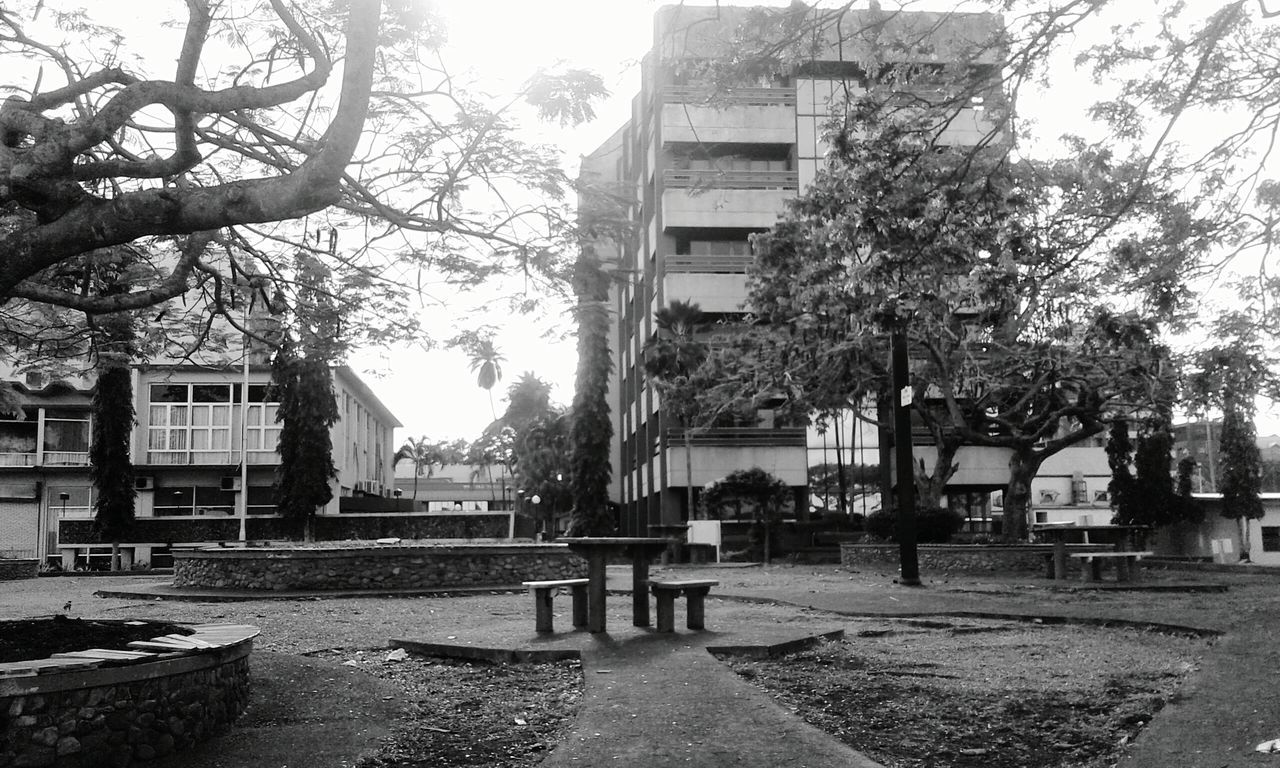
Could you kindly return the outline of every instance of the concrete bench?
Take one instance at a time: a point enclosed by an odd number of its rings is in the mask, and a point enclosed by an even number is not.
[[[1082,565],[1082,579],[1087,582],[1095,582],[1101,580],[1101,571],[1102,563],[1109,560],[1115,561],[1116,567],[1116,581],[1121,582],[1136,580],[1138,572],[1137,561],[1154,554],[1150,551],[1120,551],[1118,552],[1098,552],[1076,553],[1068,554],[1070,558],[1080,560]]]
[[[574,628],[587,626],[588,598],[587,594],[588,578],[522,582],[523,585],[533,592],[535,600],[535,626],[537,632],[553,633],[553,599],[555,591],[562,588],[570,588],[572,596],[572,619]]]
[[[687,601],[687,628],[694,630],[704,630],[704,599],[712,587],[717,586],[719,582],[714,580],[683,580],[663,581],[649,580],[650,590],[656,599],[656,627],[658,632],[674,632],[674,602],[676,598],[683,595]]]

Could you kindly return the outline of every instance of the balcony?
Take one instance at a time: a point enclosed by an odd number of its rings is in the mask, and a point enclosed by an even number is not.
[[[4,452],[0,454],[0,467],[34,467],[36,464],[36,454],[33,452]]]
[[[744,272],[731,273],[669,272],[663,276],[663,297],[668,304],[674,300],[692,301],[697,303],[703,312],[714,313],[735,313],[744,311],[744,304],[747,298],[747,288],[746,277]]]
[[[752,256],[724,255],[700,255],[679,254],[665,256],[665,273],[741,274],[746,274],[753,260]]]
[[[806,429],[802,427],[769,429],[756,427],[739,427],[723,428],[694,429],[689,437],[689,444],[694,446],[777,447],[806,447]],[[685,443],[685,428],[668,428],[664,433],[668,446],[682,445]]]
[[[706,430],[694,430],[689,437],[693,484],[704,485],[743,468],[759,467],[792,486],[801,486],[807,484],[807,456],[805,428],[766,429],[758,428],[718,428]],[[665,430],[667,487],[683,487],[688,485],[685,456],[684,429]]]
[[[663,90],[662,137],[666,143],[752,143],[793,144],[796,139],[795,116],[796,93],[794,88],[740,88],[718,96],[703,88],[671,86]]]
[[[43,461],[44,466],[89,466],[90,462],[89,453],[86,451],[45,451]]]
[[[663,173],[663,220],[666,227],[710,227],[767,229],[775,224],[788,199],[795,196],[798,189],[798,174],[794,171],[742,171],[682,170],[670,169]]]

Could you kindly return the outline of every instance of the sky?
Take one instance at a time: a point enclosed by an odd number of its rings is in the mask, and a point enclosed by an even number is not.
[[[594,121],[571,128],[528,125],[531,134],[562,147],[568,169],[576,171],[579,157],[594,150],[630,117],[630,100],[639,87],[638,61],[651,44],[652,14],[661,4],[652,0],[495,0],[478,3],[443,0],[435,4],[447,21],[449,40],[443,55],[453,68],[467,69],[494,94],[514,91],[540,67],[565,66],[588,69],[600,75],[612,95],[597,105]],[[493,389],[493,411],[488,392],[479,388],[465,352],[447,349],[424,351],[405,348],[359,351],[349,361],[404,426],[395,436],[399,443],[409,437],[474,440],[504,407],[506,387],[527,371],[552,384],[554,401],[566,406],[572,401],[577,346],[568,316],[539,321],[502,316],[489,321],[502,327],[494,341],[506,359],[502,366],[503,379]],[[442,312],[430,314],[433,329],[449,324],[452,320]],[[458,314],[473,312],[475,301],[458,307]]]
[[[639,87],[639,59],[651,46],[653,13],[659,7],[679,0],[414,0],[434,7],[444,16],[449,36],[443,56],[460,78],[479,81],[485,91],[496,96],[513,92],[540,67],[568,66],[588,69],[600,75],[611,95],[596,105],[596,119],[574,128],[527,125],[531,137],[561,147],[569,173],[576,173],[578,157],[595,149],[630,117],[630,102]],[[411,437],[473,440],[504,407],[507,386],[528,371],[553,385],[553,400],[566,406],[572,400],[576,353],[572,322],[565,314],[539,320],[501,315],[484,316],[484,297],[453,297],[448,310],[431,310],[424,319],[436,339],[449,338],[453,330],[482,321],[501,328],[494,340],[504,357],[501,380],[491,393],[478,387],[466,354],[458,350],[398,348],[358,350],[348,361],[404,426],[396,432],[397,443]],[[1079,117],[1098,91],[1082,73],[1072,72],[1069,64],[1056,72],[1052,86],[1037,99],[1024,94],[1019,111],[1037,115],[1050,133],[1079,125]],[[1259,433],[1280,433],[1280,412],[1273,408],[1260,414]],[[952,9],[958,4],[944,0],[920,0],[911,6],[920,9]],[[1151,12],[1151,4],[1120,5],[1131,12]],[[117,13],[130,18],[139,11],[116,5]],[[755,0],[757,4],[787,5],[783,0]],[[692,4],[710,5],[714,0],[688,0]],[[1078,49],[1092,42],[1087,36],[1081,36]],[[743,0],[722,0],[729,5],[748,4]],[[1210,0],[1192,0],[1192,6],[1206,5]]]
[[[598,105],[595,120],[570,129],[538,127],[537,137],[562,147],[569,170],[576,170],[578,157],[593,150],[630,117],[630,100],[639,88],[638,61],[651,45],[653,12],[673,0],[489,0],[479,3],[439,0],[435,4],[447,20],[449,42],[444,55],[453,67],[464,67],[498,93],[513,91],[538,68],[561,64],[593,70],[603,78],[612,95]],[[557,326],[499,317],[492,321],[502,326],[495,340],[506,359],[502,366],[503,378],[491,395],[478,387],[465,354],[457,350],[364,350],[353,357],[352,366],[361,371],[380,398],[404,424],[396,438],[475,439],[494,416],[503,412],[506,387],[527,370],[553,385],[553,400],[566,405],[572,400],[576,353],[570,320],[563,316]],[[1072,72],[1068,65],[1056,76],[1052,87],[1033,104],[1025,99],[1019,106],[1053,131],[1074,124],[1098,92],[1083,72]],[[1272,406],[1259,413],[1259,433],[1280,433],[1280,411]],[[918,3],[915,7],[941,9],[956,5],[942,1]],[[1086,36],[1077,42],[1077,50],[1092,42]],[[761,4],[785,5],[767,0]]]

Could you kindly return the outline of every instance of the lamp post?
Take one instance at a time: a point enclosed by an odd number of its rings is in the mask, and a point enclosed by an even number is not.
[[[535,529],[537,528],[540,518],[538,511],[538,506],[541,501],[541,497],[537,494],[534,494],[529,497],[529,501],[533,506],[533,515],[535,522]],[[545,530],[541,531],[536,531],[536,539],[540,541],[545,538]]]

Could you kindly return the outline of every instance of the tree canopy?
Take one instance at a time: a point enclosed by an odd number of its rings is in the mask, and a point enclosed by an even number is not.
[[[353,0],[300,7],[277,0],[189,0],[169,33],[163,7],[155,17],[136,15],[119,31],[100,21],[103,14],[68,1],[29,0],[0,8],[0,59],[10,80],[0,116],[0,312],[13,332],[37,318],[46,336],[65,326],[50,309],[69,308],[90,314],[165,305],[170,319],[193,311],[239,326],[236,287],[264,278],[287,285],[294,278],[280,252],[312,248],[334,273],[333,293],[343,311],[374,340],[417,332],[409,310],[443,280],[463,288],[509,273],[561,292],[571,253],[564,253],[566,181],[555,150],[518,139],[513,129],[522,108],[567,124],[592,117],[591,99],[605,93],[598,78],[582,71],[534,72],[521,91],[504,102],[468,92],[438,53],[446,35],[429,5]],[[113,248],[136,253],[128,292],[106,295],[79,277]],[[537,291],[514,299],[525,309]]]

